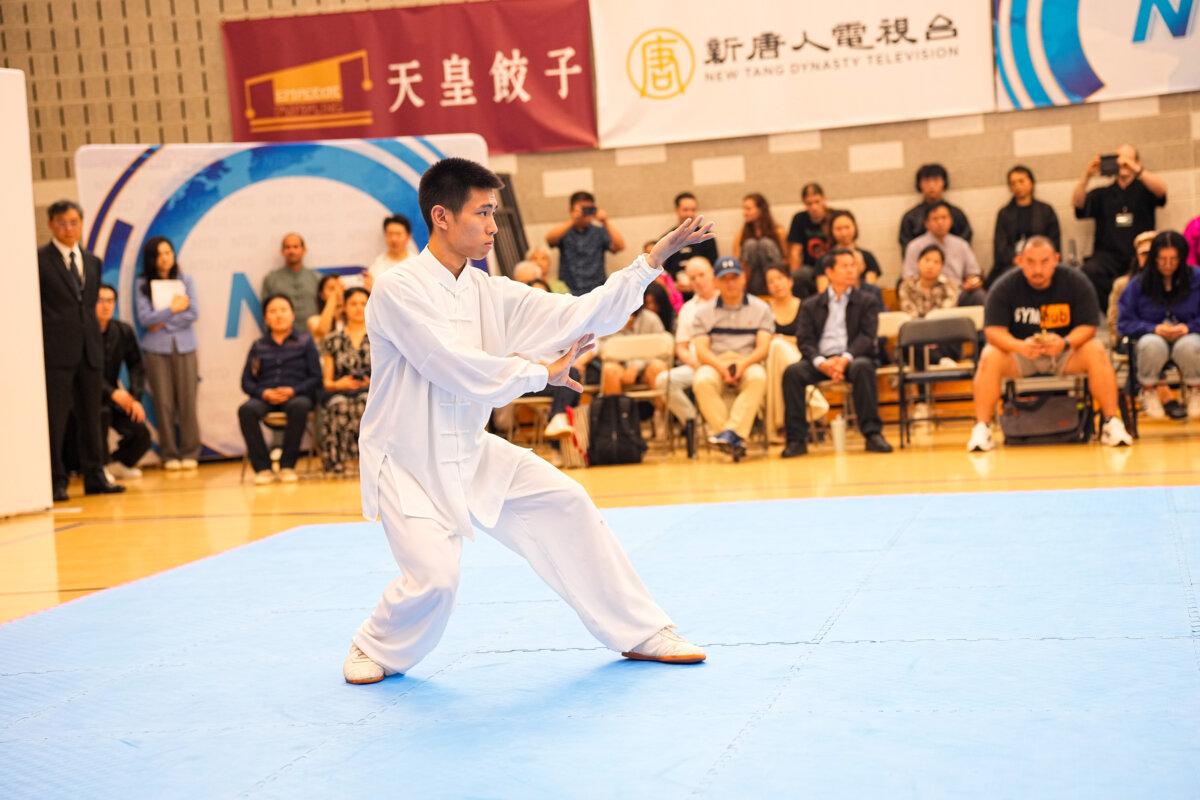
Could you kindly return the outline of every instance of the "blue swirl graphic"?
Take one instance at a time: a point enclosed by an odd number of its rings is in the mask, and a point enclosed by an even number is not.
[[[1072,103],[1081,103],[1105,85],[1095,73],[1083,51],[1079,33],[1079,13],[1078,0],[1043,0],[1041,19],[1043,46],[1049,66],[1057,82]]]

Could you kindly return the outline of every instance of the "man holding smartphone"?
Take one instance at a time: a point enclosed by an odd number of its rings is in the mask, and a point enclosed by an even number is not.
[[[699,366],[694,373],[693,390],[702,415],[712,434],[708,441],[740,461],[746,452],[745,439],[749,437],[755,419],[764,397],[767,378],[764,363],[768,354],[775,323],[770,307],[763,301],[746,293],[746,281],[741,263],[733,256],[718,258],[715,268],[718,297],[697,311],[693,325],[695,351]],[[737,391],[731,407],[726,407],[725,390]]]
[[[1083,269],[1095,288],[1102,313],[1107,307],[1113,280],[1127,271],[1134,256],[1134,239],[1142,232],[1155,230],[1156,208],[1166,205],[1167,189],[1165,181],[1142,166],[1136,149],[1131,144],[1123,144],[1112,154],[1094,156],[1075,187],[1072,196],[1076,219],[1095,219],[1093,252],[1085,261]],[[1089,180],[1098,175],[1116,177],[1112,184],[1087,191]]]
[[[585,191],[577,191],[569,198],[570,218],[547,233],[546,240],[549,245],[560,249],[559,277],[576,297],[583,295],[605,283],[605,252],[619,253],[626,247],[623,237],[609,221],[606,212],[597,206],[594,195]]]

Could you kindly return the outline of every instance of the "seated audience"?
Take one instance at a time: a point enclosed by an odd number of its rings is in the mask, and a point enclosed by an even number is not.
[[[673,333],[676,322],[676,313],[677,309],[669,296],[668,288],[656,281],[647,286],[644,296],[644,308],[656,314],[662,323],[663,328],[666,332]],[[662,277],[670,278],[664,273]],[[683,307],[680,301],[679,308]]]
[[[304,266],[306,247],[304,239],[295,232],[284,235],[281,244],[281,253],[285,264],[265,275],[259,296],[266,298],[280,293],[288,298],[295,313],[295,333],[302,334],[309,318],[321,312],[318,301],[320,274]]]
[[[975,424],[967,444],[968,451],[988,451],[994,447],[991,425],[1005,379],[1043,375],[1087,374],[1091,392],[1100,405],[1103,418],[1100,441],[1109,446],[1132,445],[1132,440],[1117,413],[1117,390],[1115,374],[1105,349],[1094,337],[1099,314],[1095,292],[1085,276],[1078,270],[1059,266],[1059,255],[1049,238],[1034,235],[1026,241],[1016,269],[999,278],[989,293],[985,309],[985,334],[987,343],[980,356],[974,382]]]
[[[920,254],[929,244],[937,245],[942,251],[944,258],[943,271],[947,278],[960,288],[959,305],[963,306],[984,304],[985,292],[982,287],[982,273],[973,251],[967,241],[951,233],[951,215],[949,205],[942,200],[930,205],[926,222],[926,233],[911,240],[906,248],[902,273],[902,278],[914,278],[918,276],[917,262]]]
[[[524,260],[517,263],[513,268],[511,277],[514,281],[528,285],[537,280],[542,280],[542,272],[540,267],[536,262],[529,260]]]
[[[802,186],[801,198],[806,209],[793,216],[787,237],[788,247],[788,263],[805,296],[814,293],[818,288],[815,282],[819,277],[816,269],[820,259],[831,247],[830,223],[834,215],[840,212],[828,208],[823,188],[813,181]]]
[[[1173,418],[1200,418],[1200,269],[1186,264],[1189,248],[1182,235],[1174,231],[1164,231],[1155,236],[1148,255],[1146,268],[1130,281],[1119,301],[1118,329],[1121,335],[1136,339],[1137,378],[1142,388],[1141,402],[1144,412],[1152,419],[1169,415],[1155,389],[1164,386],[1161,379],[1164,368],[1169,360],[1178,367],[1186,388],[1186,413],[1179,402],[1171,400]]]
[[[1188,244],[1189,250],[1188,264],[1192,266],[1200,266],[1200,232],[1200,214],[1191,220],[1185,227],[1183,231],[1183,236]]]
[[[323,275],[319,281],[316,298],[320,313],[309,317],[307,321],[307,328],[315,344],[319,347],[324,338],[330,333],[341,329],[344,324],[344,300],[345,288],[339,276],[335,275]]]
[[[767,372],[767,382],[765,403],[768,432],[771,441],[776,440],[783,423],[782,377],[784,369],[799,360],[800,356],[796,343],[796,330],[801,302],[793,292],[793,279],[789,277],[788,265],[776,264],[768,268],[767,276],[768,294],[767,301],[771,308],[775,324],[773,337],[765,364]]]
[[[394,214],[384,218],[383,227],[386,250],[376,258],[368,268],[363,278],[363,284],[368,291],[372,288],[374,280],[412,256],[417,254],[411,235],[412,227],[410,220],[402,214]]]
[[[320,434],[324,472],[340,475],[344,473],[347,461],[357,460],[359,423],[365,409],[371,374],[371,356],[365,318],[365,309],[369,294],[363,287],[353,287],[346,291],[344,300],[345,326],[325,337],[320,348],[324,395]]]
[[[826,256],[825,276],[830,281],[827,290],[802,301],[796,339],[803,359],[785,369],[783,380],[787,442],[782,454],[786,459],[807,453],[808,423],[808,406],[807,387],[829,380],[849,382],[860,433],[865,437],[866,450],[874,452],[891,452],[892,448],[883,436],[876,387],[878,317],[881,307],[876,297],[853,287],[859,275],[853,252],[837,247]]]
[[[907,211],[902,218],[899,229],[899,240],[902,256],[906,253],[910,242],[923,234],[926,230],[925,224],[930,208],[935,204],[944,202],[951,215],[950,233],[970,243],[973,237],[973,232],[968,219],[962,210],[944,200],[944,193],[949,187],[949,176],[943,165],[936,163],[922,165],[918,170],[915,177],[916,190],[922,194],[922,201]]]
[[[678,312],[685,300],[673,277],[668,273],[664,271],[657,276],[653,285],[663,289],[664,297],[674,312]],[[647,241],[643,247],[643,253],[649,255],[657,241]],[[673,329],[671,325],[664,318],[664,324],[669,332]]]
[[[789,276],[788,265],[781,263],[770,265],[767,270],[768,303],[771,309],[774,320],[774,333],[795,339],[801,301],[792,292],[792,280]]]
[[[550,251],[543,247],[534,247],[529,249],[525,255],[526,260],[532,261],[538,265],[541,271],[541,278],[547,285],[553,293],[570,294],[569,288],[562,280],[550,277],[551,265]]]
[[[1107,323],[1111,345],[1115,348],[1120,336],[1118,332],[1119,299],[1132,278],[1141,273],[1146,264],[1152,242],[1158,232],[1148,231],[1138,235],[1134,240],[1135,255],[1130,264],[1129,271],[1114,280],[1106,313]]]
[[[832,241],[832,246],[850,250],[858,255],[863,261],[862,281],[872,285],[877,284],[881,275],[881,269],[878,261],[871,251],[861,248],[858,244],[858,228],[856,219],[850,211],[843,210],[831,212],[829,219],[829,228]],[[820,285],[824,277],[822,273],[818,282],[818,287],[822,292],[826,286]]]
[[[114,318],[117,298],[116,289],[108,284],[101,284],[98,291],[96,315],[100,330],[104,356],[104,365],[102,377],[104,401],[101,408],[102,441],[107,452],[108,431],[110,427],[118,433],[120,438],[117,450],[109,455],[107,469],[117,479],[141,478],[142,474],[136,464],[151,446],[151,435],[146,423],[145,409],[138,399],[143,394],[144,376],[142,357],[133,328],[126,323]],[[120,386],[119,377],[122,366],[126,367],[128,378],[128,389]]]
[[[605,252],[620,253],[625,247],[624,239],[608,218],[607,213],[597,206],[594,195],[585,191],[576,191],[569,199],[569,219],[546,233],[546,241],[552,247],[558,247],[560,252],[558,276],[576,296],[583,295],[604,283],[606,279]]]
[[[636,359],[625,362],[605,358],[603,350],[605,342],[616,337],[667,332],[660,317],[644,305],[630,317],[622,330],[600,339],[597,350],[601,359],[601,394],[620,394],[626,386],[639,383],[654,386],[659,374],[666,371],[666,364],[660,359]],[[576,368],[580,368],[580,363],[584,358],[576,359]]]
[[[694,292],[692,298],[683,304],[676,319],[675,336],[675,356],[676,364],[669,372],[662,372],[656,377],[655,388],[668,391],[666,402],[668,411],[684,426],[689,458],[695,454],[695,419],[697,411],[687,392],[693,385],[695,370],[700,364],[696,356],[693,342],[697,334],[696,320],[699,310],[713,303],[717,295],[716,283],[711,263],[704,256],[695,256],[686,263],[683,274],[687,276]]]
[[[715,237],[695,245],[685,246],[664,261],[663,266],[665,271],[678,283],[680,273],[691,258],[698,256],[706,258],[710,265],[718,258],[718,251]],[[674,199],[674,206],[677,219],[675,225],[679,225],[689,219],[695,219],[700,215],[697,197],[690,192],[685,191],[677,195]]]
[[[1061,237],[1057,214],[1050,205],[1034,198],[1035,179],[1031,170],[1022,164],[1011,168],[1007,175],[1007,182],[1013,199],[997,212],[993,245],[994,256],[993,265],[986,279],[986,286],[990,287],[996,279],[1015,264],[1024,241],[1035,234],[1048,237],[1057,250],[1061,250]]]
[[[242,389],[250,398],[238,408],[239,421],[250,462],[256,474],[255,483],[268,484],[274,479],[267,445],[260,426],[262,419],[272,411],[284,411],[287,417],[280,463],[280,480],[294,483],[298,478],[295,468],[307,418],[322,383],[322,372],[317,350],[308,334],[294,332],[294,308],[286,295],[270,295],[263,301],[263,314],[268,333],[253,344],[247,356],[242,376]]]
[[[159,453],[166,471],[197,469],[201,446],[197,401],[199,381],[195,324],[198,317],[197,295],[192,277],[179,269],[172,242],[164,237],[152,237],[143,248],[141,274],[135,289],[136,318],[144,330],[141,345],[148,389],[153,401]],[[153,308],[152,282],[156,280],[180,280],[183,285],[183,293],[174,296],[166,308]]]
[[[735,234],[733,242],[733,256],[740,261],[745,271],[747,293],[757,296],[766,295],[765,271],[769,265],[784,260],[784,231],[774,220],[767,200],[759,192],[744,196],[742,207],[744,224]]]
[[[715,271],[718,294],[714,302],[699,309],[696,316],[694,343],[699,364],[694,377],[693,390],[702,415],[710,431],[709,442],[739,461],[746,451],[745,441],[749,436],[762,403],[766,386],[766,373],[763,363],[767,356],[774,328],[774,320],[769,306],[760,299],[747,293],[742,266],[735,257],[722,257],[716,262]],[[727,407],[724,396],[726,390],[737,391],[731,407]]]
[[[918,256],[916,277],[902,279],[898,292],[898,299],[900,310],[915,318],[923,318],[934,308],[949,308],[957,306],[959,291],[957,285],[943,274],[944,254],[937,244],[929,244],[922,249]]]
[[[1098,154],[1092,158],[1073,190],[1072,199],[1076,219],[1095,219],[1093,253],[1084,261],[1083,270],[1093,285],[1103,310],[1107,305],[1113,281],[1126,269],[1134,255],[1133,241],[1138,234],[1156,229],[1156,208],[1166,205],[1168,188],[1162,178],[1141,165],[1136,149],[1132,145],[1124,144],[1117,148],[1117,174],[1110,185],[1088,190],[1089,180],[1100,174],[1102,157]]]

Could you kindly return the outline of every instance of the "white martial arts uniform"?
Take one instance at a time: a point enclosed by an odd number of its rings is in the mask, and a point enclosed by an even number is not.
[[[360,475],[364,517],[381,520],[402,574],[387,587],[377,608],[355,633],[354,642],[389,673],[406,672],[436,646],[452,610],[458,582],[461,536],[473,537],[473,523],[528,560],[536,572],[574,608],[589,631],[605,645],[617,651],[629,650],[672,622],[651,597],[584,489],[536,455],[482,430],[493,408],[547,385],[548,369],[514,353],[563,352],[584,333],[606,334],[620,329],[643,300],[645,287],[662,272],[639,257],[631,266],[612,274],[604,285],[581,297],[548,293],[466,266],[457,279],[427,250],[377,279],[367,306],[367,324],[372,354],[372,383],[360,430]]]

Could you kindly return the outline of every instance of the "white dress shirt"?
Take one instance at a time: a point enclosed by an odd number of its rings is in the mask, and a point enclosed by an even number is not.
[[[69,248],[55,238],[51,240],[60,253],[68,271],[71,269],[71,263],[70,254],[74,253],[75,257],[76,275],[79,280],[80,286],[83,286],[86,281],[86,273],[84,267],[81,248],[78,243]]]
[[[363,513],[370,520],[379,516],[378,478],[386,462],[397,486],[404,515],[436,520],[454,533],[473,538],[472,515],[486,527],[495,525],[523,450],[483,430],[492,409],[547,386],[548,369],[514,353],[563,352],[584,333],[603,335],[619,330],[642,303],[645,289],[662,271],[639,257],[631,266],[613,273],[602,286],[581,297],[549,293],[467,266],[456,279],[427,248],[399,268],[388,271],[377,280],[365,311],[372,358],[372,382],[360,429],[360,473]]]

